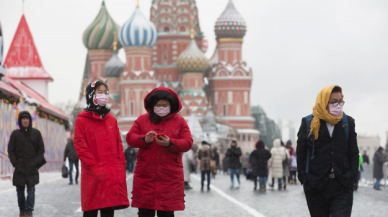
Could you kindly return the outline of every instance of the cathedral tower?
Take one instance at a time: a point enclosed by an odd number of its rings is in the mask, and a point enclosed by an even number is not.
[[[246,32],[246,25],[244,20],[235,7],[232,0],[230,0],[225,10],[218,19],[215,26],[215,32],[217,39],[217,48],[210,61],[212,69],[208,76],[211,98],[217,121],[237,129],[253,129],[254,120],[251,116],[250,97],[252,78],[252,71],[242,59],[242,48],[243,38]]]

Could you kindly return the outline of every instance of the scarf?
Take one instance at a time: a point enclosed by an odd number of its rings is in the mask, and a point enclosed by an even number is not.
[[[85,109],[86,112],[90,112],[91,111],[95,112],[101,116],[101,118],[102,118],[107,115],[110,111],[111,110],[105,107],[107,106],[100,107],[102,106],[99,106],[95,97],[96,97],[96,88],[97,84],[102,83],[102,82],[98,80],[88,84],[86,88],[86,100],[87,106]]]
[[[333,116],[326,110],[332,91],[335,86],[334,85],[332,86],[328,86],[324,88],[319,92],[317,97],[315,106],[313,108],[313,113],[314,119],[313,117],[310,127],[310,131],[309,136],[313,133],[315,141],[316,139],[317,141],[319,134],[320,124],[320,120],[323,120],[331,124],[331,125],[335,125],[342,120],[343,114],[343,113],[338,117]],[[342,98],[344,97],[341,88],[341,92]]]

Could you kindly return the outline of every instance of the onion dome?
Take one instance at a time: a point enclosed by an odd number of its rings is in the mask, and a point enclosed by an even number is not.
[[[95,19],[84,32],[83,37],[83,42],[86,48],[90,50],[105,49],[109,49],[109,50],[113,49],[114,36],[114,32],[119,30],[120,28],[118,24],[116,24],[109,14],[106,8],[104,0],[99,13]],[[118,49],[122,47],[118,44]]]
[[[229,0],[229,2],[225,10],[222,14],[218,19],[215,25],[215,33],[218,39],[219,38],[242,38],[245,36],[246,32],[246,24],[243,18],[239,13],[235,7],[232,0]]]
[[[116,48],[117,42],[115,39],[114,44],[114,51],[112,56],[109,61],[108,60],[104,66],[104,72],[107,77],[119,77],[125,66],[125,64],[121,61],[117,55],[117,50]]]
[[[157,32],[156,28],[154,24],[148,20],[146,18],[141,11],[138,5],[137,6],[134,13],[129,19],[121,28],[119,32],[119,39],[121,44],[125,47],[138,47],[142,46],[147,47],[153,47],[156,42],[157,38]]]
[[[208,40],[204,37],[202,40],[202,45],[201,49],[203,53],[206,53],[208,49]]]
[[[209,62],[205,55],[198,47],[194,39],[194,31],[192,28],[191,41],[189,45],[186,50],[183,51],[178,58],[177,63],[177,65],[181,72],[185,73],[186,72],[203,72],[209,68]]]

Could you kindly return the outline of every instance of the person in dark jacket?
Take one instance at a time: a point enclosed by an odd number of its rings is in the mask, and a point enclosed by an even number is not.
[[[74,141],[74,135],[72,134],[70,139],[69,139],[67,144],[65,148],[64,155],[64,165],[66,161],[66,158],[69,158],[69,181],[70,179],[69,185],[72,185],[73,183],[72,173],[73,171],[73,165],[75,166],[76,172],[75,183],[78,184],[79,170],[79,159],[76,152],[73,141]]]
[[[368,166],[370,163],[370,161],[366,151],[363,151],[363,156],[362,154],[363,162],[363,163],[367,163]]]
[[[320,91],[316,99],[316,103],[313,109],[313,118],[310,126],[306,126],[306,118],[303,118],[298,134],[297,149],[297,161],[298,179],[303,185],[307,203],[311,216],[330,216],[334,217],[351,215],[353,200],[353,192],[354,184],[357,179],[359,163],[359,152],[357,144],[357,135],[355,131],[355,120],[351,117],[347,115],[348,126],[342,124],[344,114],[342,111],[344,103],[343,98],[342,88],[338,86],[328,86]],[[308,172],[306,169],[307,160],[309,163]],[[349,130],[347,136],[346,129]],[[307,159],[309,151],[310,157]],[[306,132],[309,127],[310,131]]]
[[[202,146],[199,150],[198,154],[198,158],[200,159],[201,181],[201,191],[203,191],[204,186],[205,174],[207,177],[207,190],[210,191],[210,178],[211,168],[211,164],[210,160],[213,158],[213,154],[211,149],[210,144],[205,141],[202,141]]]
[[[229,172],[231,180],[231,188],[235,187],[234,186],[234,174],[236,174],[237,180],[239,185],[237,186],[240,187],[240,174],[241,166],[240,157],[242,154],[241,149],[238,147],[237,142],[238,141],[233,140],[230,147],[227,151],[226,155],[228,158],[228,164]]]
[[[222,160],[222,167],[224,176],[226,174],[228,174],[229,165],[227,164],[229,164],[229,160],[227,156],[225,156]]]
[[[128,146],[128,147],[125,151],[125,153],[124,153],[127,165],[127,169],[128,173],[133,173],[134,169],[134,163],[136,159],[137,153],[132,147]]]
[[[216,172],[217,171],[220,169],[220,160],[219,153],[217,151],[217,147],[214,147],[213,150],[213,156],[212,160],[215,162],[217,170],[216,171],[212,171],[212,178],[215,178]]]
[[[271,157],[271,153],[263,147],[265,147],[265,146],[263,141],[259,140],[256,144],[256,150],[253,151],[250,155],[250,160],[252,168],[252,173],[254,184],[254,190],[258,189],[257,188],[257,177],[259,177],[259,182],[260,186],[259,191],[266,191],[266,185],[268,173],[268,161]]]
[[[380,187],[380,182],[381,180],[384,176],[383,171],[383,167],[384,163],[388,161],[388,158],[384,156],[382,147],[379,147],[377,151],[375,152],[373,160],[374,165],[373,166],[373,176],[376,180],[376,181],[373,188],[376,190],[381,190]]]
[[[32,119],[30,113],[25,111],[19,113],[18,122],[20,129],[13,131],[10,137],[8,148],[8,155],[11,163],[15,169],[13,176],[13,185],[16,186],[17,192],[18,203],[20,211],[20,216],[25,216],[32,217],[35,203],[35,187],[39,182],[39,173],[38,169],[46,163],[44,156],[45,150],[42,136],[39,130],[32,128]],[[27,201],[25,198],[25,186],[27,186]]]

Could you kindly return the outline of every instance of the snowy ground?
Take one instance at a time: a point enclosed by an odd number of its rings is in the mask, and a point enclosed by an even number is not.
[[[253,192],[253,182],[242,179],[241,189],[230,189],[229,176],[219,175],[216,179],[212,179],[212,190],[209,192],[199,192],[200,186],[199,176],[193,175],[191,184],[195,189],[186,192],[186,210],[182,212],[176,212],[176,217],[201,217],[205,216],[218,217],[232,216],[241,217],[263,217],[296,216],[300,217],[309,216],[304,196],[302,187],[294,185],[288,187],[286,191],[269,190],[265,193]],[[41,182],[36,188],[36,202],[34,214],[35,217],[78,217],[82,216],[80,209],[80,186],[76,185],[68,186],[68,179],[62,179],[59,173],[45,173],[41,175]],[[383,191],[379,192],[372,189],[373,188],[365,185],[360,187],[359,191],[354,194],[354,206],[352,216],[358,217],[379,216],[385,216],[387,211],[388,190],[383,187]],[[0,216],[15,217],[19,214],[17,203],[16,190],[10,181],[0,181]],[[129,208],[124,210],[116,211],[115,217],[133,216],[137,216],[137,210],[133,208]],[[127,177],[128,183],[128,192],[132,191],[132,175]]]

